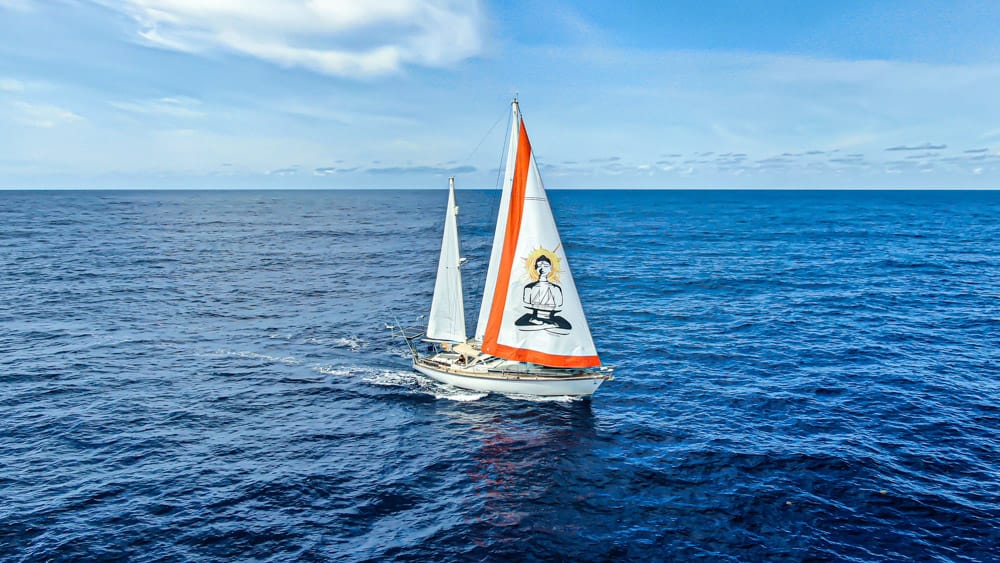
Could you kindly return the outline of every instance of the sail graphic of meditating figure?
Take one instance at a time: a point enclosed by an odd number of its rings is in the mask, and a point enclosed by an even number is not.
[[[552,334],[567,334],[572,327],[571,323],[564,318],[556,314],[562,309],[564,300],[562,288],[554,282],[557,278],[559,272],[554,272],[552,261],[545,253],[541,253],[537,258],[528,261],[532,264],[531,270],[534,281],[524,286],[522,298],[524,304],[530,311],[519,318],[515,323],[522,330],[544,330]]]

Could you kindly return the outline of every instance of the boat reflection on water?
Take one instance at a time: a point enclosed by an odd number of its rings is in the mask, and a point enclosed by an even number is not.
[[[481,436],[482,446],[473,455],[468,473],[470,492],[466,521],[470,526],[468,537],[480,548],[488,548],[492,556],[509,545],[512,554],[523,553],[525,538],[520,532],[530,530],[533,537],[545,537],[554,542],[575,537],[582,523],[580,512],[595,490],[590,484],[601,466],[600,454],[594,453],[601,443],[590,401],[575,401],[570,403],[533,403],[531,408],[507,414],[484,413],[481,419],[476,413],[458,412],[452,414],[467,424],[470,432]]]

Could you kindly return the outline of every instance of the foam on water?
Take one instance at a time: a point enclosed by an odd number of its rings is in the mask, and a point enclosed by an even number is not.
[[[436,399],[440,399],[459,402],[471,402],[478,401],[488,396],[488,393],[458,388],[453,386],[441,383],[421,375],[418,379],[418,391],[432,396]]]
[[[570,403],[578,401],[584,401],[588,398],[577,396],[545,396],[525,394],[503,393],[504,396],[510,399],[518,401],[542,402]]]
[[[413,370],[401,371],[385,370],[371,373],[363,378],[365,382],[380,386],[397,387],[429,395],[437,399],[464,402],[476,401],[485,397],[487,393],[471,391],[439,383]]]
[[[375,385],[395,387],[414,388],[419,387],[427,379],[413,371],[393,370],[366,370],[367,374],[362,377],[362,381]]]
[[[347,338],[336,338],[331,341],[333,345],[349,348],[351,350],[356,352],[361,350],[365,346],[365,342],[356,336],[352,336]],[[323,344],[324,342],[320,341],[314,343]]]
[[[317,372],[325,375],[329,375],[337,377],[352,377],[358,375],[358,368],[345,366],[321,365],[323,366],[312,366],[312,369]]]
[[[436,399],[464,402],[475,401],[484,398],[487,394],[457,388],[434,381],[413,370],[395,370],[379,369],[360,366],[326,366],[313,366],[313,370],[319,373],[340,377],[358,378],[362,382],[377,386],[397,388],[413,392],[432,396]]]
[[[215,356],[221,356],[261,360],[268,362],[276,362],[291,366],[301,364],[301,361],[291,356],[280,357],[251,351],[219,349],[208,353],[208,355]]]

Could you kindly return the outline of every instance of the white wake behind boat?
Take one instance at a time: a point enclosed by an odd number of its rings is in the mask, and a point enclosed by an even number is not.
[[[450,179],[448,203],[438,269],[425,340],[436,344],[434,353],[421,357],[411,342],[415,335],[408,335],[415,369],[435,380],[458,387],[478,391],[549,396],[590,396],[605,381],[613,379],[612,368],[601,365],[538,170],[517,101],[512,102],[513,117],[497,223],[475,335],[468,339],[464,312],[460,256],[454,178]]]

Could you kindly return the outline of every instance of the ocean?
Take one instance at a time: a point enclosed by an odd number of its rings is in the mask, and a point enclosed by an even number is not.
[[[430,306],[447,191],[0,191],[0,560],[196,561],[441,561],[536,560],[611,561],[999,561],[1000,528],[1000,191],[549,191],[599,354],[617,373],[591,400],[544,400],[460,391],[434,383],[411,370],[405,344],[390,337],[391,324],[421,324]],[[492,191],[458,191],[468,325],[475,323],[499,197]]]

